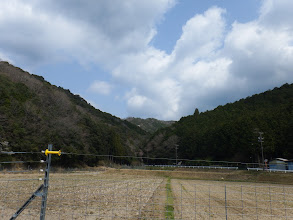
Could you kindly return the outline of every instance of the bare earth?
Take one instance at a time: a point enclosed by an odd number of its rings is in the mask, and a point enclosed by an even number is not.
[[[152,172],[106,169],[102,171],[61,173],[51,173],[50,178],[46,214],[46,219],[52,220],[82,219],[92,220],[103,219],[165,219],[167,196],[166,189],[167,177],[158,175],[152,175]],[[175,219],[293,219],[293,187],[288,185],[261,183],[214,181],[210,180],[197,180],[178,178],[171,178],[170,183],[173,197],[174,215]],[[43,173],[13,174],[6,174],[0,173],[0,219],[10,219],[13,215],[42,183]],[[40,219],[41,197],[37,196],[25,210],[21,213],[17,219]]]

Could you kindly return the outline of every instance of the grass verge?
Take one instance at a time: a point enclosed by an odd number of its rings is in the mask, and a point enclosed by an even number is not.
[[[165,219],[174,219],[174,200],[172,191],[171,186],[171,180],[169,177],[168,180],[166,184],[166,190],[167,196],[165,208]]]
[[[280,184],[289,185],[293,185],[293,173],[272,173],[259,171],[259,172],[255,171],[233,170],[192,170],[188,171],[186,170],[170,171],[164,170],[166,171],[160,170],[121,170],[121,172],[132,175],[156,176],[159,177],[175,179],[198,180],[217,181],[244,182],[259,183]],[[114,169],[112,172],[116,172]]]

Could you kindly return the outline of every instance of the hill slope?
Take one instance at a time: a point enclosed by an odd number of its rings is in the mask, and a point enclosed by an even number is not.
[[[159,120],[152,118],[143,119],[139,118],[130,117],[126,118],[126,120],[134,124],[144,130],[150,133],[154,133],[155,132],[159,129],[167,127],[173,124],[175,122],[173,121],[165,121]]]
[[[258,140],[259,132],[264,132],[264,150],[265,158],[282,157],[293,159],[293,84],[286,84],[281,87],[244,99],[242,99],[232,104],[227,104],[224,106],[220,106],[213,110],[201,113],[196,109],[194,115],[185,117],[168,128],[158,131],[148,142],[145,147],[145,152],[149,152],[149,155],[155,157],[169,157],[174,158],[176,145],[178,148],[178,158],[201,159],[224,160],[230,160],[246,162],[257,162],[260,160],[261,150]]]
[[[100,111],[90,105],[78,95],[74,95],[68,90],[54,86],[44,80],[42,77],[30,74],[19,68],[13,66],[6,62],[0,62],[0,141],[5,141],[9,142],[6,150],[21,151],[41,151],[49,142],[66,152],[123,155],[133,155],[139,152],[139,146],[146,137],[146,132],[134,125],[111,115]],[[61,163],[64,165],[71,165],[80,161],[74,161],[64,155]],[[95,158],[93,161],[83,161],[82,163],[93,165],[98,162]]]

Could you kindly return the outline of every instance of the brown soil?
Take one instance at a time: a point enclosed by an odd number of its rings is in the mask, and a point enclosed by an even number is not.
[[[293,184],[293,174],[270,173],[238,171],[208,171],[192,170],[162,171],[115,169],[104,168],[96,171],[87,172],[55,173],[50,173],[48,200],[46,214],[46,219],[85,219],[89,220],[106,219],[165,219],[166,193],[167,178],[171,178],[171,187],[174,198],[174,211],[175,219],[225,219],[227,213],[228,219],[288,219],[293,218],[293,187],[283,184]],[[9,219],[44,181],[37,180],[45,175],[41,173],[0,174],[0,219]],[[41,197],[38,197],[22,212],[18,219],[38,219],[40,214]]]

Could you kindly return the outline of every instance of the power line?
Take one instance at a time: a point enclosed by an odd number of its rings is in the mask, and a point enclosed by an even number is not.
[[[39,163],[42,161],[7,161],[5,162],[0,162],[0,164],[16,164],[31,163]]]
[[[40,152],[19,152],[9,151],[11,152],[5,151],[0,151],[0,154],[6,154],[10,155],[17,154],[43,154]]]
[[[154,157],[137,156],[131,155],[122,155],[124,156],[118,155],[106,155],[86,153],[77,153],[65,152],[61,152],[61,155],[66,155],[85,156],[100,157],[123,158],[127,158],[138,159],[143,160],[141,159],[154,160],[160,160],[177,161],[194,162],[198,162],[217,163],[236,164],[250,164],[248,163],[239,162],[225,161],[221,161],[201,160],[196,160],[180,158],[174,158]],[[0,151],[0,154],[14,155],[15,154],[42,154],[42,152],[19,152],[9,151],[11,152],[5,151]]]

